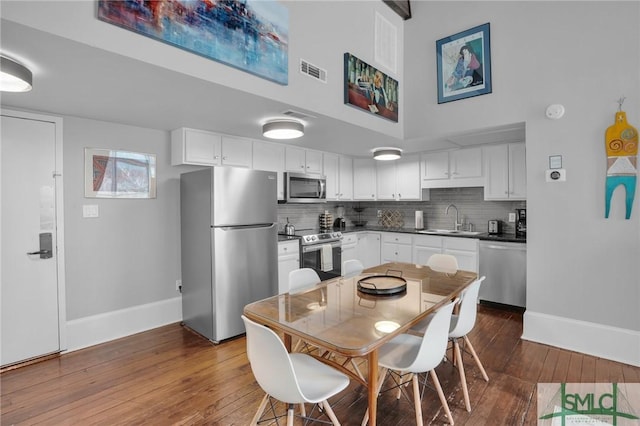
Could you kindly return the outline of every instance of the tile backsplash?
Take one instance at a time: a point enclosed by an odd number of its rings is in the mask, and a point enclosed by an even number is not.
[[[377,210],[385,210],[398,211],[404,220],[404,228],[413,229],[415,225],[414,219],[416,210],[422,210],[424,215],[424,228],[453,229],[455,217],[455,209],[450,209],[449,214],[445,215],[446,206],[453,204],[458,208],[460,221],[466,225],[470,223],[474,225],[476,231],[487,232],[488,221],[492,219],[501,220],[503,232],[508,233],[515,233],[515,224],[508,222],[508,213],[514,213],[517,208],[526,208],[526,201],[484,201],[484,187],[468,187],[464,188],[446,188],[430,190],[430,201],[410,202],[381,201],[375,202],[355,202],[351,201],[310,204],[278,204],[278,216],[279,230],[283,229],[287,219],[295,226],[296,230],[315,229],[319,228],[319,215],[327,211],[332,214],[334,219],[338,217],[338,207],[343,207],[347,226],[352,226],[354,221],[358,221],[359,215],[353,208],[359,206],[365,208],[360,214],[360,219],[367,222],[369,226],[379,226]]]

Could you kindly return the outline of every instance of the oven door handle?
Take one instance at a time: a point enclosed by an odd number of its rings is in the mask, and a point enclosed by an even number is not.
[[[321,249],[325,244],[320,243],[322,244],[316,244],[308,246],[304,246],[302,247],[302,251],[303,253],[307,253],[321,250]],[[341,243],[339,242],[335,242],[331,243],[326,243],[330,245],[331,245],[332,249],[333,250],[337,248],[341,248]]]

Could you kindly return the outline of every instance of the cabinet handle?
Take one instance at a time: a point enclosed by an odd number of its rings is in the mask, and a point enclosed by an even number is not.
[[[507,191],[504,192],[506,196],[507,195],[510,193]]]
[[[399,192],[398,196],[399,200],[401,198],[401,194]]]
[[[220,158],[216,155],[215,154],[213,158],[215,159],[217,159]]]
[[[453,172],[450,174],[454,175],[458,175],[460,173],[456,172]]]
[[[375,196],[375,194],[370,195],[372,196],[373,199]]]
[[[227,157],[225,156],[224,155],[222,159],[224,160],[227,160]]]

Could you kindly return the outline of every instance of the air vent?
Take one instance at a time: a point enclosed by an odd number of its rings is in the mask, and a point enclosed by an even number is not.
[[[298,111],[292,110],[287,110],[282,112],[282,115],[284,115],[288,117],[299,119],[303,119],[316,118],[315,116]]]
[[[327,74],[326,70],[320,68],[310,63],[305,60],[301,59],[300,62],[300,72],[324,83],[328,82],[327,81]]]

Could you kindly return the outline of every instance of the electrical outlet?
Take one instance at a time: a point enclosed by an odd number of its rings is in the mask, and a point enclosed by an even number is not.
[[[177,279],[179,280],[176,280],[176,291],[181,292],[182,284],[182,283],[181,279]]]
[[[377,210],[377,218],[381,218],[382,216],[382,210]]]
[[[508,216],[508,221],[511,222],[515,222],[516,218],[516,214],[514,213],[509,213]]]

